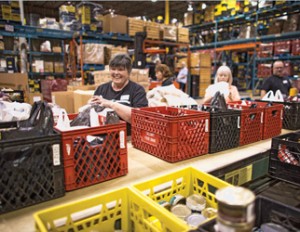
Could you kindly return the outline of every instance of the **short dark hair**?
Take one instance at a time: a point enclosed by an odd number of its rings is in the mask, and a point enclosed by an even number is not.
[[[125,68],[128,72],[129,73],[131,73],[132,67],[132,61],[128,54],[118,53],[120,54],[117,54],[111,59],[109,63],[109,67],[116,68],[121,67]]]
[[[156,72],[160,71],[162,73],[163,77],[164,78],[168,78],[173,76],[173,74],[170,70],[168,66],[164,64],[158,64],[160,65],[156,65],[155,69],[155,73]]]

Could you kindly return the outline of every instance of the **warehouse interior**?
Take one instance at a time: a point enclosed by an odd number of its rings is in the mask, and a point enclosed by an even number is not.
[[[0,231],[69,231],[109,232],[132,231],[166,232],[189,231],[193,232],[216,231],[300,231],[300,176],[300,2],[295,0],[228,0],[206,1],[185,0],[103,1],[9,1],[0,1]]]

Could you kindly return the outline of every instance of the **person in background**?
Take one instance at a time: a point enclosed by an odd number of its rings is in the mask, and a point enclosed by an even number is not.
[[[186,66],[186,64],[183,60],[181,63],[181,68],[177,76],[177,81],[180,85],[180,89],[184,92],[185,92],[186,84],[187,82],[188,70]]]
[[[237,87],[233,85],[232,84],[233,79],[231,71],[229,67],[224,65],[219,67],[216,73],[215,77],[214,84],[209,86],[206,90],[204,98],[203,103],[210,103],[216,92],[219,91],[224,94],[224,95],[226,102],[234,101],[238,101],[240,100],[240,96]]]
[[[267,92],[271,90],[275,94],[276,91],[279,90],[281,90],[280,91],[284,97],[289,96],[289,92],[292,87],[292,85],[288,78],[283,76],[285,75],[283,73],[284,68],[284,64],[283,62],[278,60],[273,63],[273,65],[272,69],[273,75],[265,80],[262,85],[261,90],[261,98],[263,98]]]
[[[155,74],[158,81],[162,81],[162,86],[168,86],[173,84],[174,78],[173,74],[170,70],[168,66],[164,64],[158,64],[155,69]]]
[[[145,90],[142,86],[130,80],[129,79],[130,73],[132,69],[132,62],[130,57],[126,54],[117,54],[109,61],[109,66],[111,81],[98,86],[89,102],[91,104],[99,104],[104,107],[109,108],[115,111],[118,116],[123,120],[127,122],[127,133],[130,134],[131,112],[131,108],[147,107],[148,103]]]

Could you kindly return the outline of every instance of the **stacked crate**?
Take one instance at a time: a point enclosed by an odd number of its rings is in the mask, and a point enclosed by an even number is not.
[[[134,35],[138,32],[143,32],[144,30],[144,26],[145,22],[142,20],[137,19],[133,18],[128,18],[128,32],[129,36],[136,36]]]
[[[199,74],[200,81],[199,82],[200,87],[199,90],[199,97],[204,97],[206,88],[211,84],[211,58],[210,54],[206,53],[202,54],[199,54],[199,65],[200,69]]]
[[[180,43],[189,43],[189,29],[187,28],[178,28],[177,33],[178,33],[177,36],[177,41]]]
[[[145,25],[145,32],[147,33],[147,37],[148,39],[152,39],[159,40],[160,38],[160,25],[159,23],[151,22],[146,22]]]
[[[17,1],[2,1],[0,4],[0,19],[13,21],[16,22],[21,22],[20,13],[20,9],[19,2]]]

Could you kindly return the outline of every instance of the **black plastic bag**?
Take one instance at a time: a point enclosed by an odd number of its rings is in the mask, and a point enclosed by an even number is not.
[[[72,120],[70,124],[71,127],[76,126],[90,126],[90,111],[93,107],[97,113],[101,112],[105,108],[101,106],[97,104],[96,104],[88,106],[85,110],[84,110],[77,115],[77,117]]]
[[[106,119],[105,124],[116,124],[120,122],[119,116],[117,115],[115,111],[108,111],[106,115]]]
[[[43,136],[53,134],[53,129],[54,121],[52,111],[50,106],[45,102],[39,101],[40,102],[35,102],[32,107],[29,118],[26,120],[19,122],[16,129],[12,130],[6,131],[1,132],[1,140],[5,140],[20,139],[24,138],[31,137]]]
[[[223,94],[220,93],[220,91],[217,91],[211,101],[210,107],[211,105],[210,111],[216,112],[219,111],[227,111],[228,107],[227,109],[226,101]]]

